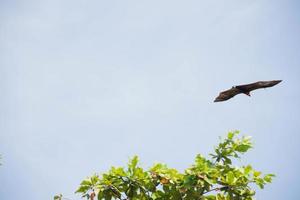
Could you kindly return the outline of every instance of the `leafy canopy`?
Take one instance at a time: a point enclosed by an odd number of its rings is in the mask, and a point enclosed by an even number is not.
[[[82,181],[76,193],[80,193],[82,197],[92,200],[96,199],[101,200],[201,200],[250,200],[254,199],[255,192],[252,188],[255,184],[262,189],[266,184],[271,182],[274,175],[270,174],[262,175],[262,173],[253,169],[251,165],[237,167],[232,164],[233,159],[241,157],[239,156],[253,147],[249,137],[243,137],[237,138],[239,131],[229,132],[226,138],[220,142],[208,159],[200,154],[196,156],[194,164],[181,173],[175,169],[167,167],[167,165],[159,163],[153,165],[150,169],[146,170],[142,168],[138,165],[138,157],[136,156],[131,159],[126,168],[122,167],[112,167],[108,172],[101,175],[96,174]],[[62,196],[55,196],[56,200],[63,199]]]

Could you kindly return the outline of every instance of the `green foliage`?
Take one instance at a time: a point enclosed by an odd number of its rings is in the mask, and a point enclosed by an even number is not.
[[[62,194],[58,194],[60,195],[55,195],[54,198],[54,200],[62,200],[63,198]]]
[[[270,183],[275,175],[269,174],[263,176],[261,172],[254,170],[251,165],[237,167],[232,165],[233,159],[238,158],[253,146],[249,137],[245,137],[237,138],[238,131],[228,133],[227,137],[218,144],[209,160],[200,154],[196,156],[194,164],[182,173],[179,172],[175,169],[167,167],[167,165],[159,163],[152,166],[149,170],[145,170],[138,165],[138,157],[136,156],[129,161],[127,168],[119,167],[112,167],[108,172],[101,175],[96,174],[82,181],[76,193],[80,193],[83,197],[93,200],[95,193],[98,200],[111,200],[115,199],[124,200],[193,200],[197,199],[202,200],[250,200],[254,199],[255,191],[250,187],[255,184],[261,188],[264,188],[265,184]],[[91,194],[94,194],[92,198]]]

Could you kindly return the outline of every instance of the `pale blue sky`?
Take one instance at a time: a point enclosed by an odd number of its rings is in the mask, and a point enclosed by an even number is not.
[[[300,3],[296,0],[207,0],[181,1],[167,0],[137,1],[65,0],[29,0],[25,1],[1,0],[0,5],[0,89],[1,93],[0,108],[0,152],[3,156],[0,172],[0,199],[10,200],[17,199],[43,200],[50,199],[58,192],[77,200],[73,193],[83,178],[96,172],[103,172],[113,165],[125,165],[130,156],[140,155],[143,166],[148,167],[155,161],[164,162],[170,166],[182,169],[189,166],[197,153],[208,154],[218,142],[218,136],[224,136],[228,130],[239,129],[243,134],[252,135],[256,147],[244,157],[243,163],[251,163],[256,169],[277,174],[275,181],[257,194],[257,199],[300,199],[299,173],[300,165],[299,151],[300,139],[299,133],[300,115],[300,26]],[[255,92],[251,98],[240,95],[228,102],[212,103],[218,92],[237,84],[270,79],[284,79],[282,83],[276,87]]]

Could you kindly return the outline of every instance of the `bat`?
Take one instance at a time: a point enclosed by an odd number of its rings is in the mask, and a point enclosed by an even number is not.
[[[250,92],[254,90],[263,88],[272,87],[275,85],[276,85],[282,81],[283,80],[273,80],[271,81],[259,81],[254,83],[235,86],[234,86],[230,89],[222,92],[218,95],[214,101],[215,102],[225,101],[239,94],[244,94],[251,97]]]

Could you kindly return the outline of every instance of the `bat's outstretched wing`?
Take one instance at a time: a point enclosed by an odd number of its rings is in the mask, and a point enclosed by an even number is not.
[[[242,93],[240,89],[233,87],[231,89],[221,92],[218,96],[214,101],[215,102],[225,101],[233,97],[238,94]]]
[[[234,86],[239,89],[243,92],[248,93],[254,90],[264,88],[271,87],[281,82],[283,80],[274,80],[270,81],[259,81],[254,83],[242,85]]]

